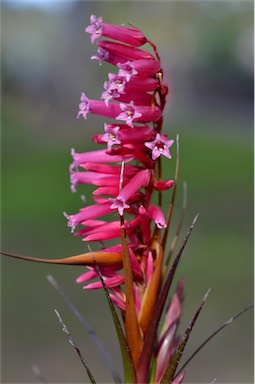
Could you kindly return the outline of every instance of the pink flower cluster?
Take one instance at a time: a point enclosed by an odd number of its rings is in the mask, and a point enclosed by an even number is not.
[[[163,181],[161,173],[161,156],[171,159],[169,149],[174,142],[161,133],[163,120],[163,114],[168,88],[163,82],[163,72],[156,46],[145,37],[141,31],[136,28],[104,24],[101,17],[91,16],[91,24],[85,31],[91,34],[91,42],[98,45],[98,53],[91,58],[98,61],[100,65],[106,61],[115,67],[116,73],[109,73],[100,100],[91,100],[82,92],[77,117],[86,119],[89,114],[101,115],[112,120],[104,124],[104,132],[93,136],[92,140],[105,148],[84,153],[77,153],[72,149],[73,162],[70,167],[71,175],[71,190],[75,191],[78,184],[91,184],[95,186],[93,193],[94,205],[82,207],[79,212],[73,215],[65,214],[72,231],[79,227],[74,235],[82,237],[84,242],[98,242],[103,247],[104,257],[111,256],[111,265],[98,262],[102,276],[113,303],[125,314],[127,302],[127,290],[122,285],[126,283],[123,267],[123,243],[122,234],[124,230],[129,258],[133,276],[132,281],[136,319],[139,329],[139,338],[127,335],[128,342],[134,343],[133,348],[130,344],[133,361],[137,364],[141,348],[139,340],[143,339],[150,321],[161,283],[161,274],[159,268],[162,258],[159,243],[160,233],[166,229],[167,224],[161,208],[162,192],[171,188],[175,182],[171,179]],[[156,354],[158,362],[155,373],[156,383],[160,381],[176,349],[178,340],[175,336],[182,306],[183,281],[177,290],[167,311],[162,332],[159,336]],[[86,266],[88,270],[77,279],[77,283],[85,283],[84,290],[102,288],[102,283],[98,276],[97,268],[90,264]],[[138,48],[146,43],[152,52]],[[159,205],[152,204],[155,194],[158,195]],[[175,380],[176,384],[181,382],[183,373]],[[126,324],[126,332],[132,334],[130,326]],[[101,37],[115,40],[96,40]],[[100,250],[94,253],[100,255]],[[133,353],[132,348],[138,352]],[[107,219],[110,214],[111,220]]]
[[[103,251],[122,253],[120,241],[121,232],[119,215],[125,215],[124,226],[127,234],[130,257],[135,279],[144,285],[149,278],[153,260],[151,249],[151,226],[154,222],[158,228],[165,228],[166,224],[161,208],[151,203],[153,192],[169,189],[173,184],[173,180],[161,180],[157,174],[156,165],[160,155],[170,158],[169,148],[175,142],[160,133],[163,109],[168,87],[162,83],[163,74],[158,55],[154,55],[137,47],[149,42],[139,29],[104,24],[101,17],[91,16],[91,25],[85,29],[91,36],[92,43],[98,38],[102,36],[119,41],[115,42],[103,40],[97,42],[98,54],[91,57],[101,62],[106,61],[116,66],[117,74],[109,73],[100,100],[91,100],[82,92],[78,116],[86,119],[88,114],[98,114],[115,120],[104,124],[104,133],[94,136],[92,140],[105,146],[104,149],[83,153],[77,153],[72,149],[73,162],[71,166],[71,189],[75,192],[77,184],[91,184],[97,187],[93,193],[94,205],[82,208],[78,213],[71,215],[65,214],[68,219],[68,224],[74,231],[79,224],[83,227],[74,234],[83,237],[83,241],[100,242],[117,239],[117,244]],[[123,275],[118,273],[121,265],[103,270],[106,286],[112,290],[112,298],[117,306],[123,310],[125,306],[125,298],[118,288],[124,281]],[[90,271],[78,278],[77,282],[87,282],[98,276],[94,267],[89,267]],[[101,281],[86,284],[85,289],[101,288]],[[113,213],[115,218],[110,222],[99,218]],[[137,306],[139,311],[139,300],[137,296]]]

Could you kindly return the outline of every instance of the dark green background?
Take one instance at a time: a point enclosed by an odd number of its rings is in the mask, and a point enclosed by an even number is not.
[[[253,3],[248,1],[160,2],[140,1],[96,2],[68,1],[50,12],[34,8],[13,6],[13,2],[3,1],[2,17],[2,246],[4,250],[37,257],[63,257],[87,251],[86,245],[70,233],[62,212],[75,213],[81,207],[80,194],[85,194],[90,199],[91,188],[79,188],[75,195],[70,192],[69,176],[70,150],[73,146],[79,153],[96,147],[88,141],[90,136],[103,131],[103,118],[90,115],[87,121],[76,119],[80,94],[84,90],[90,98],[99,98],[108,71],[115,71],[107,64],[100,67],[89,59],[96,51],[84,29],[89,23],[90,14],[103,15],[105,22],[120,24],[127,21],[140,28],[157,45],[170,89],[167,108],[165,112],[165,131],[171,139],[180,134],[180,180],[172,230],[169,242],[173,236],[180,212],[182,196],[182,180],[188,182],[188,206],[181,238],[196,214],[200,215],[178,271],[179,275],[185,276],[185,297],[181,330],[186,326],[207,289],[212,288],[208,301],[190,339],[186,357],[218,326],[233,314],[253,301]],[[121,372],[121,358],[110,315],[102,292],[84,292],[74,279],[85,270],[79,267],[59,267],[22,262],[14,259],[2,258],[2,383],[29,383],[37,381],[30,367],[36,363],[49,382],[88,382],[80,362],[71,348],[53,311],[57,308],[83,353],[98,382],[111,382],[110,378],[90,338],[45,278],[48,273],[53,275],[103,340]],[[191,363],[184,383],[211,383],[215,377],[218,383],[251,383],[253,379],[253,320],[251,310],[215,338]],[[175,150],[173,150],[173,161],[163,163],[166,178],[173,178]],[[171,196],[166,194],[165,209]]]

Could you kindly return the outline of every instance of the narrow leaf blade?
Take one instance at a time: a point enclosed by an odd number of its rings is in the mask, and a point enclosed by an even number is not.
[[[184,335],[181,340],[173,357],[162,379],[161,384],[167,384],[172,382],[174,378],[175,373],[184,350],[190,336],[191,332],[206,301],[210,291],[210,288],[205,295],[200,305],[194,315],[191,321],[186,330]]]
[[[90,380],[91,384],[96,384],[95,378],[93,376],[90,370],[87,365],[83,356],[80,351],[80,350],[74,341],[70,333],[57,310],[55,308],[55,312],[63,328],[62,329],[67,335],[68,338],[70,343],[78,355],[80,360],[82,363],[85,369]]]
[[[226,327],[228,326],[236,319],[240,316],[242,315],[249,310],[254,307],[254,304],[252,304],[240,311],[235,315],[225,322],[219,327],[210,335],[206,338],[204,342],[194,351],[188,359],[181,367],[178,371],[176,375],[177,376],[190,362],[205,345],[222,330]]]

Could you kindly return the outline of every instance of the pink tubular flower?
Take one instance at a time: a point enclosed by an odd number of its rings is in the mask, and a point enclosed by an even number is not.
[[[123,112],[116,116],[116,120],[124,120],[128,126],[133,127],[133,120],[134,120],[141,117],[143,115],[134,107],[134,103],[132,100],[129,105],[123,104],[121,102],[120,107]]]
[[[110,293],[109,295],[113,304],[117,307],[122,311],[125,312],[126,306],[124,300],[122,300],[115,296],[114,294]],[[114,289],[110,290],[113,291],[113,290]]]
[[[108,154],[106,150],[99,150],[83,153],[77,153],[73,148],[71,152],[74,160],[70,167],[71,171],[79,166],[81,166],[85,163],[93,162],[94,163],[112,163],[125,161],[132,160],[134,157],[131,155],[127,156],[123,155],[112,155]]]
[[[109,89],[112,90],[117,90],[118,93],[125,93],[125,87],[127,82],[126,78],[121,76],[110,73],[108,74],[109,82]]]
[[[151,107],[145,106],[135,106],[133,100],[128,104],[121,103],[120,105],[113,103],[106,105],[104,102],[96,100],[89,100],[83,92],[81,96],[81,101],[82,101],[79,105],[79,111],[76,118],[78,118],[82,115],[86,120],[88,113],[96,114],[111,118],[115,118],[117,120],[124,120],[128,126],[133,127],[133,120],[140,122],[157,121],[161,117],[161,113],[159,107],[155,107],[153,111]]]
[[[82,241],[102,241],[114,239],[120,237],[120,228],[119,221],[115,221],[113,222],[107,222],[104,224],[91,228],[91,227],[83,229],[80,231],[79,235],[85,236]],[[83,221],[82,224],[84,225]]]
[[[155,74],[160,71],[161,68],[159,63],[157,61],[153,60],[146,60],[140,59],[142,60],[137,60],[129,61],[122,63],[118,63],[117,65],[119,69],[118,75],[120,76],[124,76],[128,82],[133,76],[140,74],[138,75],[151,75]]]
[[[122,63],[118,63],[117,65],[119,69],[118,74],[119,76],[123,76],[126,80],[127,82],[134,76],[138,74],[138,72],[134,66],[131,61],[129,61]]]
[[[96,142],[101,144],[106,143],[109,150],[115,144],[137,144],[139,143],[140,145],[144,143],[144,140],[148,140],[154,136],[154,130],[150,127],[145,125],[137,127],[137,129],[132,130],[132,136],[130,133],[130,128],[128,125],[120,124],[105,124],[104,126],[105,134],[100,134],[93,137],[92,136],[92,140]],[[171,187],[165,187],[166,190]],[[162,186],[163,188],[163,183]]]
[[[126,209],[130,208],[130,205],[126,204],[125,200],[122,196],[114,198],[110,198],[110,201],[112,201],[112,203],[110,207],[112,209],[116,209],[117,207],[120,216],[123,216],[124,212],[124,209]]]
[[[110,55],[108,51],[100,47],[98,49],[98,54],[96,55],[91,56],[91,59],[94,60],[98,60],[100,66],[103,62],[104,61],[112,63],[112,58],[110,58]]]
[[[154,220],[158,228],[166,228],[166,224],[163,213],[160,208],[153,205],[150,205],[148,209],[148,213],[150,217]]]
[[[108,108],[109,104],[109,101],[112,100],[120,99],[121,97],[121,93],[119,93],[117,89],[112,89],[110,88],[110,84],[109,82],[105,82],[104,84],[104,88],[105,90],[101,95],[101,99],[104,99],[105,104]]]
[[[150,53],[146,51],[136,48],[127,46],[127,45],[117,43],[108,41],[101,41],[97,42],[98,47],[102,48],[106,51],[111,55],[113,60],[114,60],[121,63],[125,62],[129,60],[155,60],[154,56]],[[117,60],[118,57],[118,61]]]
[[[119,133],[120,127],[118,126],[112,127],[108,124],[106,124],[104,125],[105,131],[106,133],[102,136],[101,140],[107,143],[107,148],[110,150],[114,144],[121,144],[120,138],[119,137]]]
[[[113,288],[117,287],[122,284],[123,284],[124,280],[124,276],[122,275],[118,275],[116,272],[116,275],[111,277],[105,277],[104,280],[105,284],[107,288]],[[92,289],[98,289],[103,287],[102,282],[100,281],[96,281],[98,282],[91,283],[85,286],[84,287],[83,289],[91,290]]]
[[[100,64],[101,66],[104,61],[114,65],[117,65],[117,63],[122,63],[126,61],[123,57],[114,53],[113,54],[108,51],[108,50],[101,47],[98,47],[97,54],[92,56],[91,55],[91,60],[98,60],[99,66]]]
[[[119,108],[123,111],[114,118],[117,120],[123,120],[128,126],[133,127],[133,122],[135,121],[140,122],[157,121],[161,116],[160,110],[156,107],[155,110],[152,110],[151,107],[144,106],[135,106],[133,101],[132,101],[128,104],[129,105],[121,103]]]
[[[123,216],[124,209],[129,208],[131,207],[126,203],[130,197],[134,195],[134,193],[138,191],[142,186],[146,186],[148,183],[150,178],[150,174],[148,170],[143,170],[138,173],[138,174],[134,176],[131,180],[121,191],[115,199],[110,198],[110,201],[112,201],[112,206],[111,204],[110,208],[115,209],[117,208],[120,215],[121,216]]]
[[[93,14],[90,18],[90,25],[84,30],[91,34],[91,41],[93,44],[96,39],[102,36],[114,39],[133,46],[139,46],[145,44],[147,40],[145,36],[138,29],[132,28],[128,28],[109,24],[103,23],[102,17],[97,18]]]
[[[118,114],[120,109],[118,105],[116,104],[105,105],[105,103],[101,101],[95,100],[89,100],[83,92],[80,99],[82,101],[79,105],[79,111],[77,115],[77,119],[78,118],[82,115],[86,120],[89,113],[93,114],[96,114],[108,117],[113,118]]]
[[[170,180],[164,181],[160,180],[162,181],[158,181],[154,183],[154,188],[159,191],[162,191],[170,189],[174,184],[174,180]]]
[[[86,220],[99,217],[103,215],[105,215],[111,212],[110,203],[111,202],[106,202],[102,204],[97,204],[94,206],[89,206],[81,209],[80,212],[74,215],[69,215],[65,213],[64,214],[65,216],[68,220],[68,226],[72,228],[73,230],[81,223]]]

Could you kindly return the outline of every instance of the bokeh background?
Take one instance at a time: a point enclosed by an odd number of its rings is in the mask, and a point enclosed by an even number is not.
[[[99,98],[110,67],[106,65],[100,66],[89,58],[97,51],[84,31],[91,14],[104,17],[105,22],[119,24],[128,22],[140,28],[158,46],[170,91],[165,116],[165,132],[172,138],[180,134],[180,180],[170,243],[181,208],[183,180],[188,182],[188,206],[181,238],[196,214],[200,215],[178,271],[178,276],[185,276],[186,288],[183,319],[179,330],[183,331],[207,289],[212,288],[208,301],[190,339],[186,357],[217,327],[233,314],[253,301],[253,1],[59,1],[3,1],[2,5],[2,249],[15,253],[46,258],[63,257],[87,251],[86,245],[70,233],[62,212],[75,213],[82,205],[79,195],[84,194],[89,198],[92,189],[80,188],[75,195],[70,192],[69,176],[70,150],[73,146],[79,153],[96,147],[88,140],[91,135],[102,131],[104,119],[90,115],[87,121],[75,119],[82,90],[91,98]],[[102,292],[84,292],[74,279],[83,272],[83,268],[43,265],[2,258],[2,284],[1,383],[26,383],[39,382],[31,367],[36,363],[49,383],[71,383],[88,382],[81,363],[70,346],[54,313],[57,308],[99,383],[111,382],[111,378],[90,338],[59,296],[46,280],[46,274],[52,274],[96,331],[110,352],[120,372],[122,371],[120,353],[111,318]],[[215,377],[218,383],[253,383],[253,314],[251,310],[214,338],[191,363],[184,383],[211,383]],[[174,177],[174,161],[164,163],[166,177]]]

